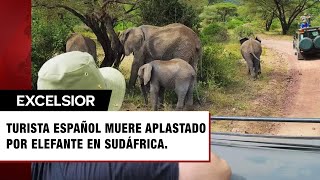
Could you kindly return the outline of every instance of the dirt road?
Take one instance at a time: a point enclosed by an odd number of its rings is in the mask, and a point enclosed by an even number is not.
[[[308,118],[320,118],[320,57],[309,60],[297,60],[296,56],[295,56],[291,41],[267,39],[262,41],[264,46],[275,51],[281,54],[282,58],[287,59],[289,67],[289,73],[291,78],[292,84],[287,93],[286,108],[286,114],[283,115],[287,117]],[[320,136],[320,124],[312,124],[290,123],[279,124],[279,126],[273,134],[282,135],[307,136]]]

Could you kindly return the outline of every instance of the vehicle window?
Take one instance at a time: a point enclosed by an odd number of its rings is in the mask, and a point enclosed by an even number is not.
[[[319,31],[313,31],[311,32],[305,32],[304,36],[302,37],[308,37],[312,39],[313,39],[319,35]]]
[[[319,32],[318,31],[314,31],[313,33],[312,31],[312,36],[315,37],[319,35]]]

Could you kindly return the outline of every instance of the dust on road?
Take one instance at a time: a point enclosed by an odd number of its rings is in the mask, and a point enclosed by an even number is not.
[[[262,41],[264,46],[280,53],[283,58],[288,60],[289,70],[290,76],[293,82],[287,93],[286,108],[285,117],[308,118],[320,118],[320,58],[314,58],[311,60],[298,60],[294,53],[295,51],[292,46],[292,42],[283,40],[276,40],[268,39]],[[303,136],[320,136],[320,124],[294,123],[281,123],[274,133],[278,135]]]

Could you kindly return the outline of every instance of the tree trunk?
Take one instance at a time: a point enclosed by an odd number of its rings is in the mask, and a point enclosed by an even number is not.
[[[265,25],[266,31],[270,31],[271,25],[272,25],[273,19],[269,20],[271,19],[267,19]]]
[[[122,44],[121,44],[118,36],[114,30],[113,23],[114,25],[114,20],[108,16],[105,21],[106,23],[106,30],[109,35],[111,41],[111,45],[113,54],[113,60],[112,64],[113,64],[115,68],[119,68],[118,67],[120,64],[122,55],[124,54],[123,49]]]
[[[275,13],[274,10],[269,18],[268,19],[268,14],[266,17],[266,24],[265,25],[266,31],[270,31],[271,26],[275,17]]]
[[[282,29],[282,33],[283,35],[287,35],[289,28],[289,26],[287,22],[286,21],[285,17],[281,16],[279,18],[281,25]]]
[[[282,33],[283,35],[287,35],[288,31],[289,31],[289,27],[287,26],[283,26],[282,29]]]

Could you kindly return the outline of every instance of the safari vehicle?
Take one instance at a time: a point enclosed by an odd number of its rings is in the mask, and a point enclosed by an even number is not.
[[[232,172],[231,180],[314,180],[319,179],[320,159],[320,137],[297,137],[285,136],[263,135],[244,134],[226,133],[212,132],[211,137],[211,150],[227,161],[231,168]],[[211,121],[231,120],[240,121],[253,121],[276,122],[309,123],[320,123],[320,119],[277,118],[233,117],[219,117],[211,116]]]
[[[297,59],[300,60],[305,59],[305,56],[303,55],[312,55],[316,54],[320,52],[320,25],[319,27],[315,27],[301,28],[295,32],[293,43],[293,48],[297,50],[296,51]]]

